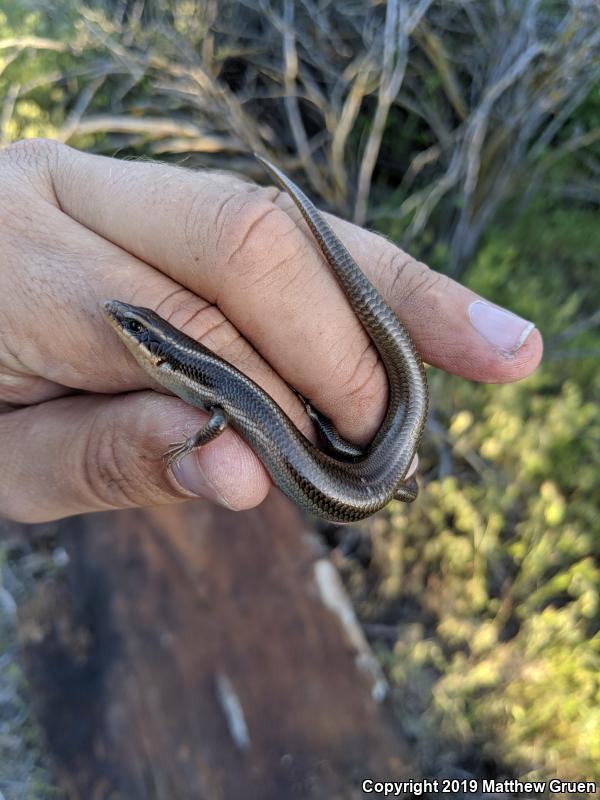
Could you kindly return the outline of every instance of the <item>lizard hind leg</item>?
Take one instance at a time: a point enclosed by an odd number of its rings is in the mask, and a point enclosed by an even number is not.
[[[412,477],[399,485],[394,496],[394,499],[407,503],[413,502],[417,497],[419,489],[416,477],[413,475]]]
[[[327,454],[341,461],[348,462],[360,460],[365,454],[366,450],[355,445],[342,438],[329,418],[313,407],[308,399],[303,396],[296,388],[288,384],[289,388],[299,399],[303,405],[316,430],[320,444]]]
[[[334,426],[330,419],[315,409],[306,401],[304,401],[306,411],[316,429],[321,443],[325,451],[330,455],[342,461],[349,462],[358,460],[365,455],[365,450],[343,439]]]

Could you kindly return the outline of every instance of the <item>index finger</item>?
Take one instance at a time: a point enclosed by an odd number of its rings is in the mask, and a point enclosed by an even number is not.
[[[58,170],[55,187],[61,207],[77,220],[217,306],[284,379],[309,398],[320,411],[333,419],[343,436],[361,442],[367,441],[377,429],[386,407],[386,379],[373,346],[288,198],[228,175],[206,172],[197,173],[160,164],[116,161],[61,148],[61,158],[68,159],[70,168]],[[515,380],[531,372],[541,358],[541,339],[533,324],[482,300],[466,288],[414,261],[387,240],[332,217],[328,218],[365,273],[379,289],[410,330],[422,355],[430,362],[469,379],[495,381]],[[177,297],[162,306],[162,313],[178,325]]]

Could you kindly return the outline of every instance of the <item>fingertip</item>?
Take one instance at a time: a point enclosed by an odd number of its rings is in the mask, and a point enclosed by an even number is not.
[[[174,463],[169,469],[171,475],[178,488],[190,496],[202,497],[229,509],[237,511],[253,508],[264,500],[270,488],[270,480],[262,464],[250,448],[232,431],[227,430],[212,443],[190,453],[178,463]]]
[[[518,348],[513,352],[506,352],[483,343],[479,347],[479,358],[477,358],[477,350],[473,349],[474,357],[473,375],[468,376],[475,380],[490,383],[508,383],[522,380],[534,372],[541,362],[543,355],[543,340],[538,328],[532,327]]]
[[[534,327],[529,333],[526,339],[512,358],[509,357],[505,359],[506,365],[506,377],[503,379],[508,382],[525,378],[530,374],[535,371],[542,361],[544,348],[542,335],[538,329]]]
[[[470,380],[489,383],[506,383],[524,379],[538,367],[543,355],[543,343],[541,335],[534,323],[475,295],[468,289],[452,281],[446,281],[442,294],[432,290],[427,298],[421,298],[420,317],[412,304],[405,310],[405,320],[425,361],[432,365]]]

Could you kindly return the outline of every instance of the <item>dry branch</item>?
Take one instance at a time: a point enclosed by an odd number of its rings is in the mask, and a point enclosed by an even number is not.
[[[106,148],[142,146],[153,153],[210,153],[215,166],[226,167],[232,154],[256,151],[270,154],[288,170],[303,172],[312,189],[333,210],[352,215],[361,224],[375,221],[391,188],[395,190],[395,229],[405,247],[416,249],[427,230],[448,243],[451,271],[458,272],[469,259],[501,203],[512,195],[527,198],[559,158],[599,149],[597,131],[570,129],[573,114],[600,81],[600,6],[587,0],[571,0],[553,8],[536,0],[437,0],[388,0],[385,4],[360,2],[332,3],[327,0],[255,0],[212,2],[174,0],[167,11],[159,0],[149,0],[112,16],[96,7],[82,7],[73,46],[34,36],[1,41],[0,48],[17,54],[42,48],[69,52],[80,62],[78,98],[59,135],[75,144],[79,135],[103,132]],[[33,85],[17,87],[4,104],[4,128]],[[50,73],[41,80],[60,81]],[[398,152],[409,154],[402,164]],[[100,91],[104,106],[95,103]]]

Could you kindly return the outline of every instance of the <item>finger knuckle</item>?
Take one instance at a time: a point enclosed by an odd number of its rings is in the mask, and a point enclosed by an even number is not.
[[[340,375],[341,379],[340,384],[346,398],[360,399],[370,405],[374,397],[381,392],[382,376],[379,370],[379,361],[377,353],[374,347],[368,346],[358,358],[346,359],[346,364],[351,363],[351,369],[345,368],[345,375]]]
[[[449,280],[446,276],[433,270],[425,264],[400,251],[396,251],[389,262],[389,270],[387,279],[384,283],[387,297],[404,306],[418,304],[422,309],[423,303],[432,302],[446,291]]]
[[[428,269],[426,265],[414,259],[401,251],[397,251],[393,256],[391,260],[388,280],[389,286],[388,290],[391,297],[398,298],[404,298],[410,293],[416,284],[421,282]]]
[[[223,217],[218,252],[219,261],[227,274],[235,270],[236,277],[249,287],[256,283],[267,283],[293,280],[296,273],[281,268],[295,263],[299,265],[306,253],[306,243],[293,219],[262,191],[257,191],[235,203],[230,203]]]
[[[175,326],[184,330],[193,338],[206,346],[212,351],[220,354],[228,360],[237,361],[242,354],[247,355],[252,349],[248,342],[244,339],[235,327],[216,306],[208,304],[196,308],[192,311],[182,309],[176,310],[169,314],[169,319]]]
[[[17,141],[9,145],[0,152],[4,163],[18,169],[23,173],[47,177],[51,172],[53,167],[60,155],[60,151],[66,147],[60,143],[49,139],[39,138],[31,138]]]
[[[82,487],[83,499],[87,507],[108,508],[137,506],[143,503],[147,480],[144,476],[143,467],[135,457],[133,448],[123,446],[123,432],[118,425],[114,424],[110,413],[98,415],[89,429],[84,453],[82,475]]]
[[[365,420],[372,419],[377,422],[385,407],[387,392],[387,384],[384,370],[374,346],[369,345],[358,360],[354,360],[354,366],[346,376],[342,383],[343,402],[346,408],[352,408],[359,419]]]

